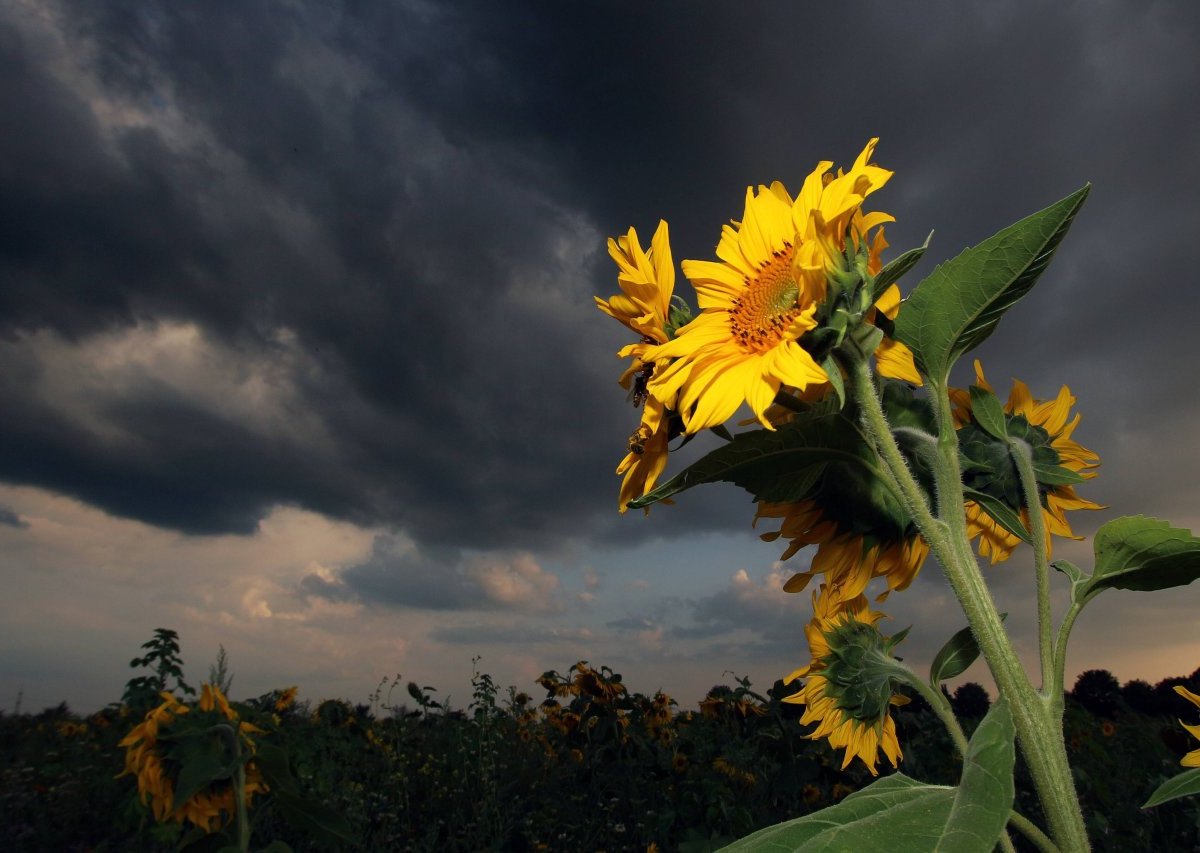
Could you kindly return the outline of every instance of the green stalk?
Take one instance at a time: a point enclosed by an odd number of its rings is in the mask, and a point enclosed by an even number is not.
[[[1082,610],[1084,602],[1077,602],[1072,603],[1064,617],[1057,636],[1054,652],[1054,680],[1051,694],[1055,716],[1061,720],[1064,711],[1065,673],[1066,654],[1069,636],[1075,622]]]
[[[250,829],[245,801],[245,763],[240,763],[236,772],[234,783],[234,795],[236,799],[236,818],[238,830],[238,847],[244,853],[249,853]]]
[[[847,357],[852,397],[859,403],[865,429],[900,486],[904,502],[939,562],[966,615],[974,636],[1000,690],[1010,704],[1019,742],[1057,844],[1065,851],[1086,851],[1090,849],[1066,755],[1061,727],[1028,679],[1008,636],[976,562],[967,537],[956,435],[944,381],[930,381],[929,388],[938,422],[938,453],[934,464],[939,518],[935,518],[895,441],[872,383],[870,369],[864,357]]]
[[[1042,853],[1060,853],[1059,848],[1030,820],[1014,810],[1010,813],[1009,824],[1027,838]]]
[[[1026,507],[1034,553],[1039,631],[1039,644],[1043,695],[1054,697],[1054,667],[1052,637],[1052,614],[1050,598],[1049,569],[1046,547],[1046,536],[1045,523],[1041,510],[1041,499],[1029,445],[1023,440],[1010,438],[1008,442],[1010,453],[1016,463]]]
[[[968,749],[968,740],[944,694],[896,659],[884,658],[878,662],[887,668],[894,679],[911,687],[929,704],[946,728],[960,757],[965,759]]]

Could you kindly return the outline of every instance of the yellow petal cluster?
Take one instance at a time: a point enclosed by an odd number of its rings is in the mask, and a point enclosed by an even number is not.
[[[842,769],[846,768],[856,757],[862,760],[872,775],[879,775],[876,766],[881,751],[894,768],[902,757],[894,720],[890,713],[884,712],[880,719],[862,720],[839,707],[836,691],[824,673],[831,650],[829,637],[837,627],[853,621],[873,626],[886,614],[871,610],[864,595],[843,600],[834,588],[824,585],[813,596],[814,617],[805,628],[812,660],[808,665],[794,671],[784,679],[785,683],[806,679],[798,692],[782,700],[786,702],[805,705],[805,711],[800,721],[801,725],[817,724],[817,728],[806,736],[814,740],[827,738],[832,748],[845,750]],[[908,699],[897,694],[891,697],[890,705],[907,704]]]
[[[817,545],[817,551],[808,570],[794,574],[783,587],[788,592],[800,592],[818,575],[822,576],[825,584],[842,599],[850,600],[864,593],[872,578],[883,577],[889,588],[876,599],[881,602],[893,591],[905,589],[913,582],[929,553],[929,545],[919,536],[891,539],[876,536],[869,539],[856,532],[840,530],[836,522],[826,518],[820,505],[814,501],[780,504],[760,502],[755,519],[782,518],[781,529],[760,535],[765,542],[783,538],[790,542],[780,559],[786,561],[807,545]]]
[[[1051,400],[1035,400],[1026,383],[1014,379],[1004,410],[1008,415],[1023,415],[1029,424],[1043,428],[1052,440],[1051,445],[1060,457],[1060,465],[1087,478],[1094,477],[1100,460],[1098,455],[1070,438],[1082,418],[1077,412],[1072,419],[1070,413],[1077,400],[1066,385],[1062,386],[1057,396]],[[1083,538],[1074,534],[1066,515],[1066,511],[1103,509],[1103,505],[1079,497],[1071,485],[1045,486],[1045,504],[1042,508],[1046,537],[1045,547],[1048,556],[1052,555],[1052,535],[1079,540]],[[979,553],[993,564],[1007,560],[1021,540],[999,525],[973,500],[965,504],[969,539],[979,538]],[[970,420],[971,404],[969,393],[959,388],[950,391],[958,426]],[[984,374],[980,361],[975,359],[976,384],[994,393]],[[1028,507],[1019,510],[1023,523],[1029,528]]]
[[[631,227],[626,235],[608,241],[608,251],[618,268],[618,282],[622,293],[603,299],[595,296],[596,306],[639,336],[640,340],[621,349],[618,356],[631,358],[631,364],[621,376],[620,384],[632,392],[634,405],[644,405],[641,421],[629,440],[628,451],[615,472],[623,477],[619,495],[619,511],[624,514],[628,503],[653,489],[667,462],[669,432],[666,407],[671,401],[649,396],[646,387],[656,368],[656,359],[646,356],[648,349],[668,341],[667,328],[675,280],[667,223],[661,220],[651,241],[650,251],[643,250],[635,229]]]

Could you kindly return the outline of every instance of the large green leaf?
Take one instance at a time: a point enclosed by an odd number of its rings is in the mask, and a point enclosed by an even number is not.
[[[993,332],[1003,313],[1030,290],[1044,271],[1090,189],[1090,184],[1051,206],[1020,221],[939,266],[913,290],[895,321],[895,337],[912,349],[918,368],[938,384],[943,384],[958,356],[976,347]]]
[[[928,853],[930,841],[945,823],[953,807],[954,788],[922,783],[896,772],[845,798],[838,804],[803,817],[765,828],[743,838],[723,849],[727,853],[737,853],[741,851],[862,850],[886,849],[892,853]]]
[[[978,851],[985,853],[992,850],[1003,832],[1012,808],[1015,793],[1013,772],[1015,760],[1014,725],[1006,702],[1002,696],[991,708],[971,738],[960,784],[957,788],[951,813],[936,846],[929,849],[940,851]]]
[[[231,779],[247,756],[237,757],[232,756],[222,735],[218,731],[210,730],[183,733],[171,741],[166,754],[181,766],[175,783],[172,809],[177,810],[195,794],[207,788],[211,783],[221,780]]]
[[[1176,775],[1159,786],[1141,808],[1150,808],[1181,797],[1200,794],[1200,768],[1193,768]]]
[[[760,830],[723,849],[735,853],[742,851],[775,851],[779,853],[821,853],[884,850],[894,853],[929,853],[933,851],[960,853],[990,853],[1002,832],[1012,806],[1014,749],[1012,719],[1003,700],[996,703],[972,736],[961,782],[957,788],[924,784],[898,773],[877,781],[834,806],[797,819]]]
[[[841,463],[858,468],[873,480],[885,482],[877,459],[855,421],[840,412],[801,413],[790,423],[774,431],[758,430],[740,433],[730,442],[716,449],[647,494],[629,503],[630,509],[645,507],[698,485],[722,481],[735,483],[750,492],[756,500],[775,502],[794,502],[809,496],[829,463]]]
[[[936,654],[930,669],[930,682],[935,685],[960,675],[979,657],[980,650],[976,640],[969,626],[955,633]],[[1001,620],[1006,619],[1008,613],[1000,613]]]
[[[1168,522],[1140,515],[1119,518],[1104,524],[1094,537],[1095,565],[1093,575],[1077,589],[1076,598],[1090,597],[1107,588],[1114,588],[1139,591],[1151,591],[1186,585],[1200,577],[1200,541],[1187,530],[1171,527]]]

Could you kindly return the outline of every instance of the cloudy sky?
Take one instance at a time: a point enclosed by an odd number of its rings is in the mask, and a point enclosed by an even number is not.
[[[705,487],[649,514],[617,515],[615,466],[638,416],[615,383],[627,333],[592,304],[617,288],[604,240],[635,225],[647,238],[661,217],[670,222],[675,258],[710,258],[723,222],[739,217],[746,185],[781,180],[794,189],[821,158],[849,164],[872,135],[882,137],[875,160],[897,174],[873,202],[899,219],[887,234],[898,251],[937,233],[906,291],[939,260],[1092,181],[1094,190],[1044,279],[979,352],[998,387],[1019,375],[1043,398],[1069,383],[1085,417],[1075,437],[1104,457],[1102,473],[1083,493],[1112,507],[1076,521],[1083,534],[1114,516],[1142,512],[1200,528],[1199,406],[1191,320],[1200,308],[1189,254],[1200,231],[1200,115],[1192,100],[1200,80],[1200,6],[1193,3],[563,3],[280,0],[163,4],[134,0],[15,0],[0,9],[0,708],[36,709],[65,699],[84,711],[119,698],[131,658],[157,625],[180,631],[189,680],[200,682],[222,643],[232,659],[236,696],[299,683],[302,697],[364,700],[382,677],[399,673],[466,704],[473,657],[501,683],[531,689],[538,673],[583,659],[614,666],[634,689],[695,701],[730,670],[764,688],[803,660],[807,598],[778,590],[809,554],[778,565],[780,546],[757,541],[746,495]],[[1104,666],[1124,680],[1188,673],[1200,663],[1199,588],[1156,594],[1109,593],[1088,610],[1077,627],[1068,672]],[[915,625],[904,653],[920,666],[963,621],[934,565],[888,605],[894,629]],[[1032,652],[1030,561],[1023,554],[988,574],[1024,653]],[[1070,543],[1055,552],[1090,566],[1090,545]]]

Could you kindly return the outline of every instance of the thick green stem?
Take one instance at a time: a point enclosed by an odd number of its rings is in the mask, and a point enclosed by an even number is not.
[[[1045,523],[1041,510],[1041,499],[1029,445],[1025,441],[1010,438],[1008,442],[1010,453],[1016,464],[1024,498],[1034,554],[1039,632],[1039,644],[1043,695],[1054,697],[1055,691],[1053,674],[1052,617]]]
[[[930,382],[929,390],[938,420],[938,448],[935,471],[939,517],[935,519],[890,430],[865,359],[847,359],[853,397],[860,405],[865,429],[900,486],[906,507],[940,563],[965,613],[974,636],[1000,690],[1010,704],[1019,742],[1058,846],[1069,852],[1090,850],[1067,759],[1060,721],[1037,693],[1021,665],[974,558],[966,532],[956,434],[944,382]]]

